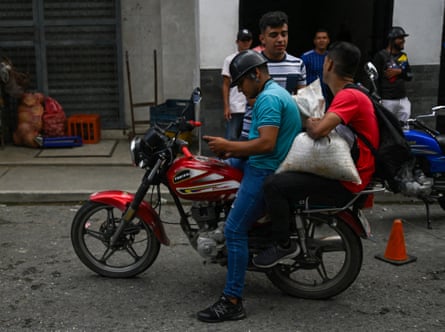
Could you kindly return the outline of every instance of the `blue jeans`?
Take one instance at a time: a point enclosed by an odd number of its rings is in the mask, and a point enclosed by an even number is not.
[[[231,119],[227,121],[226,126],[226,138],[229,140],[237,141],[240,137],[243,124],[244,114],[245,113],[232,113],[231,115]]]
[[[263,194],[262,184],[266,177],[275,171],[271,170],[261,169],[253,167],[247,162],[244,168],[244,173],[242,181],[235,200],[226,221],[224,234],[225,234],[228,253],[228,270],[226,280],[226,284],[223,293],[228,296],[241,298],[244,286],[245,276],[248,264],[249,255],[248,248],[248,232],[255,221],[261,217],[265,211],[265,204]]]

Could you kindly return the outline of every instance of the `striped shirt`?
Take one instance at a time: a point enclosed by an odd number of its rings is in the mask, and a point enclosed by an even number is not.
[[[270,76],[280,85],[291,93],[295,91],[297,86],[306,86],[306,69],[303,60],[286,53],[284,59],[278,61],[269,59],[265,56],[264,52],[261,53],[266,57]]]

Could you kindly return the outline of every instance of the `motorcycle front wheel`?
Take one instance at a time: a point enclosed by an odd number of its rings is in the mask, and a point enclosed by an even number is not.
[[[307,218],[308,223],[306,244],[308,251],[308,257],[301,254],[295,258],[280,263],[267,272],[267,276],[276,287],[289,295],[307,299],[327,299],[339,294],[348,288],[356,279],[361,268],[363,251],[361,240],[346,223],[337,216],[317,215],[312,215]]]
[[[110,246],[110,240],[120,222],[120,218],[122,211],[113,206],[95,202],[87,201],[79,210],[76,214],[73,221],[71,231],[71,241],[76,254],[83,263],[93,271],[105,277],[118,278],[125,278],[132,277],[143,272],[152,265],[158,255],[160,248],[160,243],[148,225],[141,220],[136,218],[128,224],[114,246]]]

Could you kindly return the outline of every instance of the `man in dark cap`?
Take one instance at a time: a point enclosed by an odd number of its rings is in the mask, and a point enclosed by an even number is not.
[[[266,177],[274,172],[287,155],[294,138],[301,130],[301,121],[298,109],[290,94],[274,80],[272,80],[268,70],[267,59],[257,52],[252,50],[246,50],[236,55],[230,64],[230,72],[232,79],[231,86],[237,88],[248,98],[255,99],[252,111],[252,122],[249,134],[249,139],[244,141],[230,141],[221,137],[207,136],[203,137],[208,143],[211,150],[222,158],[237,157],[235,158],[248,157],[243,169],[243,177],[235,199],[225,222],[224,231],[228,256],[228,267],[225,287],[218,301],[198,313],[198,319],[207,322],[218,322],[242,319],[246,317],[242,301],[246,270],[248,266],[249,255],[248,248],[248,233],[254,222],[263,215],[265,205],[263,198],[262,183]]]
[[[387,47],[378,52],[374,57],[373,61],[379,73],[379,77],[377,82],[378,92],[382,100],[382,104],[388,109],[395,114],[398,119],[405,125],[411,114],[411,104],[407,97],[405,81],[411,81],[412,77],[411,69],[408,60],[407,54],[401,51],[404,49],[405,39],[408,35],[401,27],[395,26],[389,32],[387,38]]]

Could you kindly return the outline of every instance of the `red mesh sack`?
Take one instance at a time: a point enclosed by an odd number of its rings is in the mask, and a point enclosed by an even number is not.
[[[45,100],[44,112],[42,117],[43,127],[43,134],[47,137],[58,137],[65,136],[66,128],[66,116],[61,105],[54,99],[50,97],[46,97]]]

